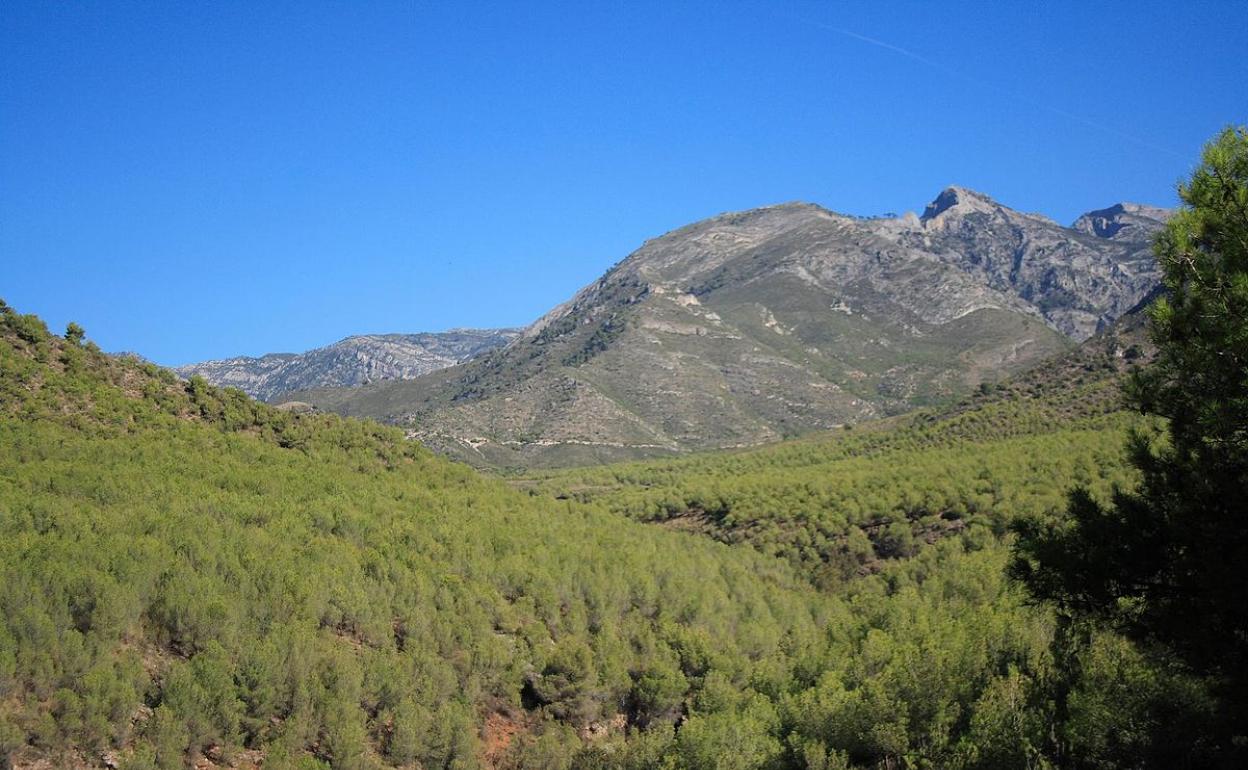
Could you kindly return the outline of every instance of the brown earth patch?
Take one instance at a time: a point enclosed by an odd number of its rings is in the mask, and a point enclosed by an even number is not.
[[[531,721],[522,716],[518,716],[508,711],[493,711],[486,716],[481,732],[483,765],[492,770],[499,770],[507,766],[506,761],[518,739],[522,739],[532,728]]]

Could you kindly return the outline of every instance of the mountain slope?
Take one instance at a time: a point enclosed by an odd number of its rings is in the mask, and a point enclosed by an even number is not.
[[[477,360],[411,381],[380,383],[353,390],[317,390],[296,396],[329,409],[398,423],[435,448],[483,465],[568,464],[756,444],[942,402],[1062,351],[1134,305],[1154,286],[1157,274],[1146,239],[1121,238],[1124,229],[1087,232],[1007,208],[978,193],[950,187],[922,215],[889,219],[848,218],[809,204],[788,204],[715,217],[651,240],[565,304],[547,314],[506,347]],[[1104,213],[1106,221],[1130,212]]]
[[[173,369],[185,378],[197,375],[218,386],[238,388],[256,398],[271,401],[289,392],[319,387],[349,387],[382,380],[408,379],[467,361],[495,348],[503,346],[518,335],[519,329],[456,329],[440,333],[361,335],[349,337],[331,345],[298,354],[278,353],[255,357],[241,357],[190,364]]]
[[[1126,408],[1120,391],[1131,368],[1147,365],[1156,351],[1146,335],[1143,303],[1078,347],[941,410],[925,410],[765,447],[726,452],[697,453],[687,457],[541,472],[511,479],[516,487],[602,507],[618,514],[753,547],[792,560],[802,573],[832,584],[853,574],[878,568],[882,556],[979,525],[1002,529],[1015,517],[1048,513],[1064,507],[1069,488],[1079,482],[1100,495],[1135,483],[1124,453],[1128,427],[1143,428],[1148,421]]]
[[[954,187],[944,191],[922,214],[922,227],[902,234],[902,241],[936,253],[943,260],[973,274],[990,287],[1016,295],[1038,310],[1052,327],[1079,341],[1087,338],[1137,304],[1157,283],[1160,275],[1151,250],[1151,238],[1166,221],[1166,210],[1126,203],[1084,214],[1069,228],[1060,227],[1044,216],[1013,211],[974,191]]]
[[[1142,244],[1148,244],[1159,225],[1163,224],[1169,218],[1170,210],[1145,205],[1123,202],[1105,209],[1085,213],[1074,222],[1071,228],[1099,237]]]

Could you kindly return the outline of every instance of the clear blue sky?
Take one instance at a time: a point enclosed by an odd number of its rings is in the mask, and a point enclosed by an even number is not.
[[[304,350],[355,333],[526,324],[651,237],[711,214],[800,198],[848,213],[919,210],[947,184],[969,185],[1020,209],[1044,212],[1062,221],[1123,199],[1171,205],[1174,182],[1191,169],[1201,144],[1226,123],[1248,121],[1248,12],[1242,3],[619,3],[84,3],[11,0],[0,5],[0,297],[58,328],[75,319],[107,350],[134,350],[166,365],[235,354]]]

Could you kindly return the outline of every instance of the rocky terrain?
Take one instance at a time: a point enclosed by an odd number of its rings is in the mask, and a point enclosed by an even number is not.
[[[1044,216],[1013,211],[976,192],[950,187],[926,208],[919,229],[903,234],[902,240],[918,248],[935,252],[939,258],[976,276],[989,287],[1019,297],[1041,313],[1049,325],[1076,340],[1086,339],[1134,306],[1158,282],[1159,274],[1151,250],[1151,237],[1165,221],[1168,211],[1127,202],[1082,215],[1070,228],[1063,228]],[[1072,231],[1091,236],[1094,240],[1074,236]]]
[[[383,380],[409,379],[464,362],[507,343],[518,335],[518,329],[456,329],[439,333],[365,335],[348,337],[336,343],[300,354],[275,353],[257,357],[239,357],[186,365],[174,370],[185,379],[197,374],[214,385],[238,388],[258,399],[272,401],[289,392],[311,388],[357,386]]]
[[[1165,222],[1169,215],[1169,210],[1145,205],[1130,203],[1120,203],[1106,209],[1089,212],[1079,217],[1072,226],[1076,230],[1100,237],[1126,242],[1149,243],[1159,224]]]
[[[947,401],[986,381],[995,381],[1088,338],[1141,300],[1159,280],[1148,239],[1164,220],[1165,211],[1127,203],[1087,214],[1067,228],[1043,216],[1014,211],[977,192],[951,186],[920,215],[868,219],[846,216],[800,202],[713,217],[649,241],[598,280],[533,324],[507,346],[470,362],[412,380],[381,382],[354,389],[317,389],[294,396],[324,408],[398,423],[434,447],[477,463],[495,465],[556,465],[750,445]]]

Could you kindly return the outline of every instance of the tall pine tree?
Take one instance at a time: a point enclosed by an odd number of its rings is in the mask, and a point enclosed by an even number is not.
[[[1126,395],[1141,412],[1166,418],[1164,434],[1133,436],[1128,449],[1141,478],[1137,490],[1117,492],[1109,505],[1101,505],[1082,489],[1072,493],[1067,517],[1056,523],[1029,522],[1022,525],[1013,570],[1036,598],[1052,603],[1067,616],[1107,624],[1141,643],[1142,648],[1180,662],[1209,681],[1219,700],[1218,753],[1233,765],[1248,752],[1248,523],[1248,128],[1228,128],[1205,147],[1201,164],[1178,192],[1183,204],[1154,246],[1164,274],[1166,293],[1151,309],[1151,334],[1159,350],[1155,362],[1132,378]]]

